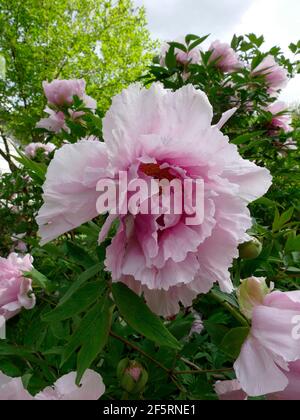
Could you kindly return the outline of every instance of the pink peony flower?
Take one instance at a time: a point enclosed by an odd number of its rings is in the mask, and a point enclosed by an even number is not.
[[[287,109],[287,105],[283,102],[282,101],[278,101],[269,105],[266,109],[266,111],[270,112],[273,116],[271,123],[272,130],[273,129],[281,129],[285,132],[288,133],[294,130],[291,126],[292,120],[292,118]]]
[[[300,400],[300,360],[288,364],[288,371],[284,372],[288,380],[288,384],[286,388],[282,391],[271,394],[266,395],[266,400]],[[242,390],[241,385],[238,380],[229,380],[227,381],[218,381],[215,385],[215,390],[218,395],[220,400],[248,400],[248,395]]]
[[[7,259],[0,257],[0,315],[1,315],[8,319],[19,313],[22,307],[26,309],[32,309],[35,305],[35,296],[32,294],[31,279],[23,277],[23,272],[27,272],[32,270],[33,266],[32,267],[33,258],[28,254],[22,257],[12,252]]]
[[[174,52],[178,63],[183,65],[192,64],[198,64],[200,61],[200,49],[197,47],[188,52],[183,51],[176,47]],[[160,62],[161,66],[165,66],[165,59],[166,55],[170,48],[170,46],[168,42],[164,42],[162,45],[161,49],[160,58]],[[176,40],[176,42],[182,44],[187,47],[184,37]]]
[[[24,389],[21,378],[10,378],[0,373],[0,400],[97,400],[105,393],[105,387],[101,375],[91,370],[87,370],[83,376],[79,387],[75,384],[76,372],[72,372],[58,379],[53,386],[45,388],[42,392],[38,393],[35,397],[31,396],[29,392]]]
[[[288,363],[296,361],[300,358],[300,341],[293,335],[293,330],[296,326],[294,321],[300,318],[300,291],[286,292],[287,293],[275,291],[264,297],[263,303],[254,307],[252,313],[252,327],[249,335],[242,347],[240,355],[234,365],[236,375],[244,391],[250,396],[259,396],[282,391],[289,385],[288,373]]]
[[[229,380],[225,381],[217,381],[214,387],[216,393],[217,393],[220,400],[247,400],[248,396],[247,395],[242,389],[240,383],[236,380]]]
[[[287,70],[277,64],[277,63],[272,55],[268,55],[268,56],[264,58],[260,64],[252,71],[252,76],[265,76],[265,80],[267,85],[269,89],[268,90],[270,94],[275,95],[278,91],[286,86],[288,82],[288,74]]]
[[[46,107],[44,111],[46,113],[50,116],[46,118],[42,118],[36,125],[37,128],[42,128],[55,133],[60,133],[62,130],[69,133],[70,129],[67,127],[64,113],[60,111],[56,112],[48,107]]]
[[[86,85],[85,81],[83,79],[65,80],[60,80],[56,79],[49,83],[45,81],[43,83],[44,92],[49,104],[53,105],[58,107],[66,105],[72,105],[74,96],[76,96],[84,101],[87,107],[92,109],[96,109],[96,101],[92,98],[86,95],[85,91]]]
[[[210,57],[209,62],[215,62],[215,66],[219,68],[222,72],[231,72],[236,70],[242,67],[242,65],[236,52],[226,43],[221,43],[218,39],[211,44],[209,51],[213,51]]]
[[[56,146],[54,144],[50,143],[43,143],[38,142],[34,143],[31,143],[25,147],[24,151],[26,156],[30,158],[34,158],[36,155],[38,150],[43,150],[44,154],[47,155],[52,152],[56,149]]]
[[[97,101],[92,98],[85,93],[85,89],[86,85],[84,79],[76,80],[55,80],[50,83],[44,81],[43,84],[44,91],[49,105],[59,108],[65,106],[72,105],[74,100],[74,96],[76,96],[83,101],[85,107],[94,110],[97,108]],[[49,107],[45,107],[45,112],[50,116],[42,119],[36,125],[37,128],[42,128],[55,133],[59,133],[63,130],[69,134],[70,130],[66,124],[66,120],[64,112],[60,111],[56,111]],[[74,120],[79,118],[86,113],[83,111],[79,111],[69,110],[70,117]]]
[[[7,376],[0,372],[0,400],[4,401],[11,400],[32,400],[33,398],[24,388],[21,378],[11,378]]]
[[[44,203],[37,217],[43,244],[97,216],[96,203],[99,196],[95,189],[100,179],[111,177],[117,186],[120,181],[118,177],[119,171],[125,171],[132,182],[142,179],[149,183],[154,179],[204,179],[204,219],[202,223],[194,226],[186,224],[186,213],[178,214],[110,214],[100,233],[99,241],[104,239],[113,220],[118,218],[120,223],[117,233],[107,251],[105,264],[114,282],[121,281],[138,293],[143,293],[148,304],[153,311],[164,316],[170,316],[179,312],[179,301],[185,306],[190,306],[194,298],[200,293],[207,293],[217,280],[223,291],[231,292],[233,288],[228,270],[234,258],[238,257],[238,245],[248,240],[247,230],[251,225],[251,219],[247,204],[265,193],[271,184],[271,177],[268,171],[241,157],[236,146],[229,143],[229,139],[222,134],[219,126],[211,126],[213,114],[212,108],[205,94],[189,84],[176,92],[167,91],[159,84],[154,84],[149,90],[134,84],[113,99],[113,104],[103,120],[104,142],[84,141],[63,146],[56,154],[49,166],[44,187]],[[124,204],[128,199],[128,192],[124,190]],[[145,196],[146,203],[150,196]]]

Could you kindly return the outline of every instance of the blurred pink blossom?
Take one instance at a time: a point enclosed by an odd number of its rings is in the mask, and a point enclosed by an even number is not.
[[[224,72],[232,72],[242,67],[242,63],[240,62],[239,57],[235,51],[231,48],[229,44],[220,42],[219,40],[215,40],[211,45],[209,49],[212,53],[210,57],[209,62],[215,62],[215,66]]]
[[[177,62],[183,65],[192,64],[198,64],[200,61],[200,49],[197,47],[190,51],[186,52],[176,47],[174,52],[176,56]],[[160,58],[160,62],[161,66],[165,66],[165,59],[166,55],[170,48],[170,46],[168,42],[164,42],[162,45],[161,49]],[[183,45],[187,48],[187,45],[184,38],[180,38],[174,41]]]
[[[276,95],[279,90],[283,89],[287,85],[288,81],[288,74],[287,70],[282,67],[277,63],[272,55],[267,55],[257,67],[252,70],[252,76],[265,76],[266,85],[268,86],[268,90],[271,95]]]
[[[83,100],[87,107],[92,109],[96,109],[96,101],[92,98],[86,95],[85,91],[86,85],[85,80],[81,79],[66,80],[62,80],[56,79],[49,83],[45,81],[43,83],[44,92],[49,104],[59,107],[66,105],[72,105],[74,96],[76,96],[80,99]]]
[[[28,272],[32,270],[33,266],[32,267],[33,258],[28,254],[22,257],[15,253],[11,253],[7,259],[0,257],[0,315],[1,315],[8,319],[18,314],[23,306],[26,309],[32,309],[35,305],[36,300],[34,295],[32,294],[31,279],[23,277],[23,272]]]
[[[30,158],[34,158],[39,150],[41,150],[47,155],[52,152],[56,149],[56,146],[52,143],[43,143],[37,142],[35,143],[31,143],[26,146],[24,150],[26,156]]]
[[[266,109],[266,111],[270,112],[273,116],[271,123],[271,128],[274,129],[281,129],[285,132],[287,133],[293,131],[293,130],[292,126],[291,128],[292,118],[287,108],[288,108],[285,102],[279,101],[269,105]]]

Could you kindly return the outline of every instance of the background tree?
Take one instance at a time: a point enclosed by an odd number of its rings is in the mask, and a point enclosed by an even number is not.
[[[134,8],[131,0],[0,0],[0,53],[6,58],[6,82],[0,79],[0,127],[2,138],[8,135],[23,143],[38,139],[39,133],[34,130],[36,122],[40,119],[44,105],[44,97],[42,91],[42,81],[58,78],[85,78],[88,86],[88,93],[98,100],[98,105],[101,110],[106,110],[111,97],[139,76],[149,61],[153,46],[146,25],[144,8]]]

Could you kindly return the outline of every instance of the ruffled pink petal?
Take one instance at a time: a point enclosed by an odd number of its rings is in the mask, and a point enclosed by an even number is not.
[[[87,173],[93,169],[97,169],[100,177],[108,164],[108,160],[105,146],[103,143],[91,141],[82,141],[75,144],[67,144],[57,151],[49,166],[45,183],[43,187],[44,193],[44,204],[40,210],[36,220],[40,228],[41,243],[44,244],[54,239],[60,235],[81,225],[97,216],[96,204],[98,196],[96,189],[96,184],[92,185],[89,178],[88,183],[86,180]]]
[[[299,340],[296,340],[293,336],[293,329],[296,325],[292,322],[295,318],[300,316],[300,310],[294,311],[296,310],[283,309],[265,306],[258,306],[254,308],[252,318],[252,335],[269,351],[281,357],[288,362],[300,359],[300,349]]]
[[[283,390],[288,384],[288,380],[286,376],[276,364],[271,353],[268,351],[260,344],[258,340],[250,336],[243,345],[241,352],[234,366],[237,378],[240,383],[243,390],[250,396],[256,397]]]

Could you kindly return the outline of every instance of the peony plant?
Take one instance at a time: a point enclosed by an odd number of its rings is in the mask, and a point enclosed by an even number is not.
[[[84,79],[44,81],[43,86],[48,116],[37,123],[37,133],[45,138],[43,143],[28,139],[28,145],[12,155],[15,170],[1,178],[0,222],[3,226],[0,266],[0,333],[5,325],[6,338],[0,341],[0,399],[24,400],[125,399],[213,399],[230,400],[263,399],[272,400],[299,399],[300,321],[299,275],[300,269],[299,213],[300,209],[299,169],[299,115],[280,100],[280,91],[299,70],[299,61],[290,62],[277,47],[262,52],[263,38],[254,35],[234,36],[230,45],[218,40],[206,44],[207,37],[189,36],[164,43],[160,52],[142,78],[115,96],[105,114],[87,94]],[[300,50],[300,43],[289,46],[296,55]]]

